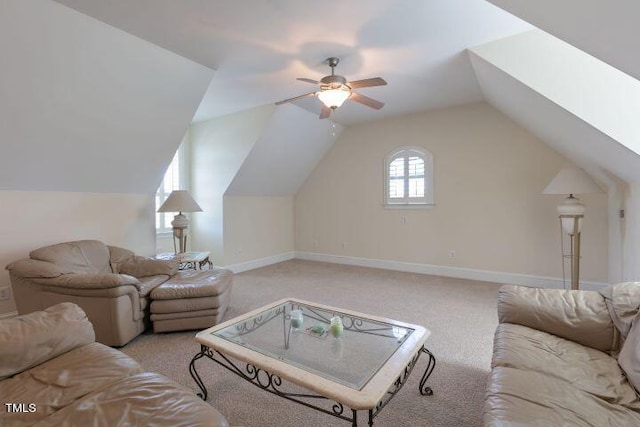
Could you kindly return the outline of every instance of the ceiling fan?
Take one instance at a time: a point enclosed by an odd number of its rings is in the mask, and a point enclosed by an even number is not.
[[[345,77],[335,74],[334,70],[339,62],[339,58],[335,57],[330,57],[325,61],[331,68],[331,75],[325,76],[319,81],[306,78],[297,78],[297,80],[313,84],[319,85],[319,90],[274,103],[278,105],[309,97],[316,96],[322,101],[322,109],[319,118],[324,119],[329,117],[331,112],[339,107],[348,99],[378,110],[384,106],[384,103],[363,95],[353,92],[353,89],[386,85],[388,83],[383,79],[378,77],[348,82]]]

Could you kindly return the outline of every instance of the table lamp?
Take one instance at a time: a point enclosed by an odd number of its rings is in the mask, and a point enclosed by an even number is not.
[[[157,212],[178,212],[171,223],[173,228],[174,246],[175,253],[182,253],[186,252],[187,238],[187,230],[189,226],[189,220],[182,212],[202,212],[201,208],[192,197],[187,190],[174,190],[160,207]],[[179,240],[179,250],[176,248],[175,239]]]

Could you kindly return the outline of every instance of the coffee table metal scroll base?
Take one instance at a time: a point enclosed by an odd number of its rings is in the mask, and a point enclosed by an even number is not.
[[[201,350],[192,359],[189,365],[190,374],[202,392],[197,395],[205,401],[209,395],[202,380],[195,367],[195,362],[203,357],[207,357],[232,372],[260,388],[271,393],[349,422],[354,426],[358,425],[358,411],[350,408],[346,410],[342,403],[333,401],[323,396],[306,393],[296,393],[284,389],[289,387],[284,386],[281,377],[247,363],[235,363],[222,353],[201,344]],[[384,407],[399,391],[404,385],[422,353],[427,354],[429,358],[427,366],[419,384],[419,390],[422,395],[432,396],[434,391],[425,384],[436,366],[436,360],[432,353],[423,346],[416,354],[395,381],[386,394],[374,408],[368,410],[368,425],[373,427],[373,420]],[[349,417],[349,409],[352,413]]]

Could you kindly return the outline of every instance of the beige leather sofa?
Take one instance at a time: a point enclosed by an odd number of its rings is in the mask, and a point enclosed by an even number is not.
[[[162,284],[173,289],[174,298],[185,297],[194,289],[203,294],[217,296],[215,301],[210,297],[201,299],[206,303],[199,305],[197,310],[193,310],[193,304],[184,305],[167,314],[162,315],[183,320],[173,320],[172,328],[166,328],[162,331],[205,328],[215,325],[224,314],[229,304],[231,291],[231,272],[221,269],[205,270],[197,272],[178,272],[178,261],[158,260],[139,256],[126,249],[107,245],[93,239],[56,244],[31,251],[28,259],[19,260],[8,265],[14,295],[19,315],[39,310],[61,302],[73,302],[83,309],[94,327],[97,341],[110,346],[122,346],[144,331],[150,323],[151,292]],[[222,284],[216,283],[223,278],[226,282]]]
[[[504,286],[499,291],[498,303],[499,325],[495,334],[492,367],[486,393],[484,420],[485,426],[640,426],[640,382],[637,375],[640,371],[640,320],[636,321],[638,327],[631,329],[634,319],[639,319],[640,283],[625,283],[609,287],[604,293]],[[636,358],[625,365],[618,356],[625,353]]]
[[[200,399],[191,391],[161,375],[144,371],[138,363],[123,353],[94,341],[94,331],[84,312],[74,303],[61,303],[42,311],[0,321],[0,401],[3,405],[0,411],[0,425],[4,427],[49,426],[209,426],[228,427],[226,419],[214,408]]]

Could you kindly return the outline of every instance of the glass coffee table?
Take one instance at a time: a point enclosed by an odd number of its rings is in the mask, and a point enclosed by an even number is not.
[[[431,395],[433,390],[425,384],[435,367],[435,357],[424,347],[430,332],[421,326],[295,299],[283,299],[198,333],[195,338],[201,345],[201,349],[190,362],[189,371],[201,391],[198,395],[206,401],[208,392],[195,366],[197,360],[206,357],[266,391],[358,425],[358,413],[365,410],[370,427],[374,418],[398,392],[406,382],[422,353],[428,354],[428,362],[419,384],[419,392],[424,395]]]

